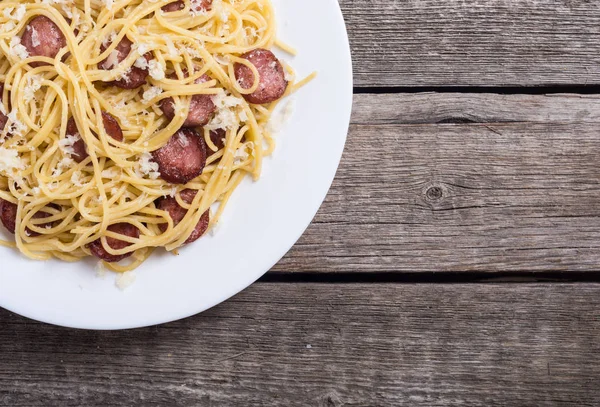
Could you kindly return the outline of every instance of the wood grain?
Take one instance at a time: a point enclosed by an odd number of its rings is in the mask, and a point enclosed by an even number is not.
[[[475,271],[486,272],[519,271],[590,271],[600,269],[600,97],[568,95],[417,94],[392,95],[357,95],[346,151],[332,189],[314,222],[293,249],[273,270],[281,272],[321,272]],[[438,123],[467,119],[475,123]]]
[[[578,84],[589,85],[600,83],[600,2],[584,0],[403,0],[339,0],[348,28],[354,63],[355,85],[359,87],[380,86],[523,86]]]
[[[596,406],[600,401],[597,383],[600,378],[600,286],[587,284],[563,285],[369,285],[257,284],[232,300],[208,312],[186,320],[148,329],[114,332],[77,331],[38,324],[0,310],[0,404],[7,406],[112,406],[121,405],[168,406],[357,406],[539,405]]]
[[[600,123],[600,95],[562,94],[539,95],[478,93],[448,93],[421,92],[417,93],[387,94],[355,94],[351,123],[355,125],[408,124],[512,123],[521,122],[558,124],[565,123]]]

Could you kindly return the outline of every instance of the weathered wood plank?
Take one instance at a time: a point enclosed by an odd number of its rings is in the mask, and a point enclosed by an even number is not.
[[[600,84],[600,3],[593,1],[540,0],[536,1],[524,0],[500,1],[494,0],[339,0],[346,20],[353,54],[356,86],[481,86],[583,84]]]
[[[411,95],[398,94],[382,96],[358,95],[346,152],[330,193],[314,222],[294,248],[274,269],[281,272],[426,271],[547,271],[598,270],[600,263],[600,98],[569,96],[528,96],[439,94]],[[440,124],[436,122],[455,118],[468,118],[482,123]]]
[[[257,284],[227,303],[201,315],[175,323],[141,330],[112,332],[87,332],[42,325],[0,310],[0,404],[8,406],[112,406],[116,405],[173,406],[350,406],[547,405],[594,406],[600,404],[600,392],[597,385],[600,375],[600,286],[587,284],[559,285],[319,285]]]
[[[600,123],[600,95],[562,94],[536,95],[516,94],[512,95],[485,93],[445,93],[423,92],[407,94],[359,94],[354,96],[353,110],[351,124],[356,125],[406,124],[441,124],[451,122],[496,123],[528,122],[543,123]]]

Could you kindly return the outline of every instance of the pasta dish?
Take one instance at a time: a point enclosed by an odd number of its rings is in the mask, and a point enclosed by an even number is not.
[[[77,261],[90,255],[101,259],[112,270],[122,272],[135,269],[158,247],[172,252],[200,238],[216,224],[233,191],[247,175],[259,179],[264,158],[276,148],[269,122],[276,103],[312,78],[296,82],[294,70],[271,52],[275,45],[293,54],[293,50],[276,40],[274,11],[270,0],[36,0],[0,1],[0,221],[15,236],[14,242],[0,241],[2,245],[14,247],[31,259]]]

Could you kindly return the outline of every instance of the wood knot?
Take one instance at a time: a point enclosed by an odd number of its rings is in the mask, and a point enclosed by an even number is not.
[[[339,396],[336,392],[332,392],[327,394],[323,397],[321,405],[324,407],[338,407],[343,405],[344,404],[341,400]]]
[[[443,198],[443,191],[441,187],[437,186],[432,186],[427,189],[425,194],[428,201],[437,201]]]

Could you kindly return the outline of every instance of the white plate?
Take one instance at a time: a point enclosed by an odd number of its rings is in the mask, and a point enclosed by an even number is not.
[[[343,149],[347,133],[352,103],[352,74],[350,52],[344,23],[337,0],[274,0],[279,25],[278,36],[300,52],[296,58],[284,56],[297,70],[300,77],[318,70],[318,77],[294,96],[295,111],[278,136],[278,145],[273,157],[266,160],[262,179],[255,183],[250,181],[243,183],[235,193],[214,236],[204,238],[181,250],[179,256],[156,253],[136,271],[137,279],[125,292],[115,288],[115,276],[108,272],[104,278],[97,277],[94,260],[72,265],[58,261],[39,262],[28,260],[13,250],[0,247],[0,306],[29,318],[63,326],[92,329],[122,329],[146,326],[175,320],[199,313],[229,298],[245,288],[270,269],[293,245],[309,224],[324,199],[334,177]]]

